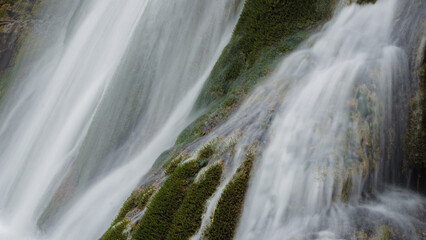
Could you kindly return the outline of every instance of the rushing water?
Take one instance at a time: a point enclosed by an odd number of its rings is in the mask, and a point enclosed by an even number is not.
[[[241,0],[194,1],[144,0],[89,0],[73,3],[63,0],[57,2],[58,10],[48,13],[63,19],[55,32],[46,31],[52,39],[31,64],[32,68],[24,67],[15,78],[0,111],[0,239],[16,240],[31,239],[98,239],[108,227],[123,201],[149,169],[160,153],[170,147],[181,130],[194,119],[191,110],[205,81],[224,47],[230,38],[243,4]],[[396,25],[400,24],[408,36],[414,28],[404,27],[406,15],[400,14],[403,4],[396,0],[380,0],[374,5],[349,5],[342,0],[333,19],[299,49],[285,58],[263,84],[257,87],[228,120],[199,142],[207,142],[219,136],[233,136],[237,139],[236,154],[227,161],[227,176],[208,204],[201,229],[192,239],[201,238],[223,190],[244,157],[245,147],[254,143],[265,148],[255,167],[236,239],[347,239],[362,231],[373,237],[384,225],[392,228],[395,234],[411,239],[420,239],[417,229],[426,229],[424,219],[426,202],[424,198],[412,192],[387,184],[398,180],[396,176],[399,169],[386,147],[391,143],[390,119],[396,114],[393,107],[394,93],[403,79],[409,79],[410,53],[411,42],[403,48],[400,34],[395,40]]]
[[[310,39],[305,47],[295,52],[285,59],[263,88],[276,89],[286,84],[290,85],[271,128],[271,139],[264,152],[255,171],[236,239],[352,239],[356,232],[364,231],[370,236],[378,235],[380,230],[389,226],[395,234],[411,239],[421,239],[416,231],[426,228],[424,220],[426,201],[421,197],[409,191],[387,186],[379,173],[381,168],[392,163],[386,161],[385,139],[390,126],[385,123],[392,115],[392,90],[398,79],[408,79],[408,59],[405,51],[394,44],[392,37],[399,3],[395,0],[382,0],[373,5],[343,7],[323,31]],[[400,169],[398,165],[391,165],[390,168]]]
[[[100,237],[112,220],[124,199],[149,169],[158,155],[171,146],[177,135],[192,119],[190,111],[202,86],[213,66],[230,37],[242,6],[242,1],[171,1],[131,0],[122,1],[104,0],[90,0],[68,5],[66,1],[57,1],[60,11],[48,13],[54,16],[75,9],[64,20],[68,30],[48,34],[55,39],[32,64],[33,69],[13,81],[0,115],[0,223],[0,239],[95,239]],[[67,8],[61,10],[61,4]]]

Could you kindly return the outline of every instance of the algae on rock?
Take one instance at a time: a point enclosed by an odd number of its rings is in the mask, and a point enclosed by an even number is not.
[[[251,173],[255,159],[255,153],[249,150],[244,161],[232,178],[231,182],[227,185],[222,194],[216,207],[212,220],[212,224],[207,228],[205,235],[207,239],[211,240],[224,239],[222,240],[232,239],[234,235],[241,215],[246,193],[247,191]]]
[[[404,172],[413,171],[412,181],[417,191],[426,191],[425,187],[426,185],[426,48],[425,46],[422,52],[423,55],[420,62],[420,66],[418,71],[419,81],[419,90],[410,102],[410,107],[405,138],[405,158],[403,164]]]

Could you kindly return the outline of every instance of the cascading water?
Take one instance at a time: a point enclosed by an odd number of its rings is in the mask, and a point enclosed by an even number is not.
[[[0,239],[16,240],[31,239],[97,239],[104,233],[124,199],[150,169],[160,153],[172,146],[176,137],[195,117],[190,112],[217,59],[230,38],[243,4],[242,0],[199,1],[189,0],[171,1],[165,0],[86,0],[73,3],[64,0],[57,2],[58,10],[52,15],[63,20],[56,33],[50,33],[54,38],[32,64],[32,69],[23,68],[14,80],[0,111],[0,203]],[[417,194],[387,184],[401,181],[398,176],[399,167],[388,151],[392,139],[389,129],[393,123],[395,86],[409,77],[410,60],[405,52],[413,43],[401,43],[401,36],[393,37],[398,24],[409,36],[416,27],[404,27],[406,15],[398,15],[403,3],[393,0],[378,0],[376,4],[356,5],[341,0],[333,19],[299,49],[285,58],[263,84],[259,85],[224,123],[186,149],[190,151],[217,138],[234,136],[236,152],[226,160],[225,176],[216,192],[208,202],[201,227],[191,239],[202,239],[222,193],[245,157],[248,145],[263,153],[255,166],[243,212],[235,239],[349,239],[358,234],[362,238],[379,235],[381,230],[411,239],[420,239],[417,229],[426,229],[424,220],[426,200]]]
[[[278,89],[289,85],[271,128],[271,140],[260,159],[250,187],[236,239],[352,239],[357,232],[367,231],[369,235],[380,234],[377,229],[390,227],[394,233],[409,239],[420,239],[416,229],[425,229],[424,212],[425,200],[414,193],[385,185],[379,170],[391,162],[385,162],[384,139],[388,131],[386,121],[392,114],[392,86],[398,79],[408,79],[408,59],[404,50],[393,44],[392,36],[398,0],[382,0],[373,5],[351,5],[343,8],[322,32],[310,39],[307,44],[312,46],[300,49],[286,58],[262,89]],[[261,98],[262,91],[255,91],[251,98]]]
[[[69,17],[68,31],[55,34],[57,41],[46,49],[33,65],[35,66],[25,77],[14,82],[0,114],[0,163],[2,167],[0,171],[0,239],[95,239],[100,237],[114,216],[120,204],[151,166],[158,155],[172,145],[177,135],[192,119],[190,112],[202,86],[223,48],[229,40],[241,9],[242,1],[191,1],[187,0],[171,3],[167,1],[134,0],[120,1],[91,0],[78,2],[72,7],[76,12]]]

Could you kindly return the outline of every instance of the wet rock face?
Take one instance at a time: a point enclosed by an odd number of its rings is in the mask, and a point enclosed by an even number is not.
[[[28,27],[34,18],[35,11],[41,1],[35,0],[0,0],[0,74],[6,69],[14,65],[14,60],[17,54],[20,45],[29,29]]]
[[[11,20],[4,20],[0,22],[0,72],[3,72],[7,68],[13,66],[13,61],[17,53],[20,40],[22,39],[25,32],[27,28],[27,23],[23,22]]]
[[[360,4],[369,4],[369,3],[373,4],[378,0],[357,0],[357,3]]]

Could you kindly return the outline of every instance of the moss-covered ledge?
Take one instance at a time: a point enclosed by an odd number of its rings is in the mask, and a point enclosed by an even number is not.
[[[158,240],[165,239],[187,239],[196,231],[201,221],[201,216],[204,211],[204,205],[208,198],[213,194],[221,179],[223,164],[219,163],[213,164],[204,172],[200,170],[208,166],[215,156],[215,145],[217,142],[213,141],[200,148],[195,159],[182,160],[172,160],[168,165],[167,171],[170,175],[158,191],[154,196],[139,224],[135,228],[132,239],[136,240],[149,239]],[[196,177],[199,172],[201,174],[196,182]],[[178,161],[177,165],[173,162]],[[179,235],[179,238],[174,237]]]
[[[314,29],[331,16],[335,0],[272,1],[266,0],[247,0],[230,42],[225,48],[213,69],[196,103],[196,110],[207,109],[205,114],[200,117],[187,127],[178,137],[174,148],[179,149],[201,137],[208,134],[219,125],[236,109],[243,98],[253,87],[270,73],[283,56],[293,50],[309,37]]]
[[[197,182],[193,183],[189,189],[187,195],[184,199],[182,204],[175,216],[172,226],[167,236],[167,240],[180,239],[189,239],[200,228],[203,214],[205,209],[205,205],[208,199],[213,195],[220,183],[221,178],[224,165],[223,162],[218,162],[210,167],[200,178]]]
[[[234,235],[241,215],[246,194],[255,158],[255,153],[250,150],[246,153],[246,158],[233,177],[231,181],[226,187],[223,192],[216,207],[212,220],[212,224],[205,230],[205,237],[210,240],[231,240]]]
[[[247,0],[233,34],[231,41],[225,49],[215,66],[198,100],[198,107],[206,106],[218,99],[222,97],[235,88],[231,85],[237,78],[252,67],[262,54],[273,48],[278,46],[283,40],[293,35],[299,31],[308,29],[327,19],[331,14],[333,0],[310,0],[288,1],[254,0]]]
[[[215,143],[216,145],[208,144],[200,148],[201,137],[207,135],[219,125],[236,109],[243,98],[253,87],[270,73],[283,56],[296,48],[314,32],[317,27],[331,15],[334,0],[273,1],[265,0],[247,0],[240,19],[230,42],[221,55],[204,87],[195,107],[197,110],[206,109],[206,113],[191,124],[179,135],[174,147],[163,153],[156,162],[153,170],[155,178],[165,180],[161,187],[153,197],[144,214],[139,224],[131,228],[132,239],[188,239],[199,227],[201,216],[204,211],[204,204],[217,186],[219,179],[219,166],[226,167],[214,162],[220,161],[226,154],[230,155],[235,142],[228,144],[221,140]],[[248,153],[246,159],[224,191],[214,215],[214,222],[208,230],[208,236],[212,239],[216,239],[217,230],[229,216],[220,214],[221,210],[226,212],[225,205],[234,206],[232,220],[226,224],[226,237],[232,238],[240,216],[254,159],[254,153]],[[201,173],[205,175],[195,182],[196,175]],[[124,227],[117,226],[118,231],[125,231]],[[195,212],[194,216],[189,217],[188,212]],[[211,166],[203,173],[204,166]],[[190,160],[196,155],[195,160]]]
[[[25,49],[25,45],[29,45],[27,39],[37,15],[41,5],[42,5],[49,0],[0,0],[0,102],[15,71],[14,67],[18,64],[22,50]]]
[[[377,0],[357,0],[356,3],[361,5],[366,4],[372,4],[376,3]]]
[[[411,172],[410,185],[419,192],[426,193],[426,47],[424,47],[421,55],[423,55],[419,64],[418,74],[419,84],[419,90],[411,100],[406,132],[405,139],[405,158],[403,164],[403,172]]]

